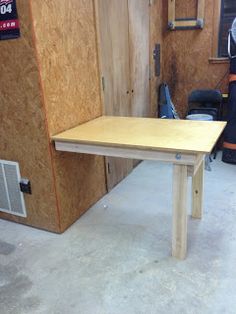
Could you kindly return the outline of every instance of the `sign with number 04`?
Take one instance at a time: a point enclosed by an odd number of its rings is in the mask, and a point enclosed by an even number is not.
[[[0,0],[0,40],[14,39],[19,37],[20,35],[19,23],[16,5],[16,0]]]

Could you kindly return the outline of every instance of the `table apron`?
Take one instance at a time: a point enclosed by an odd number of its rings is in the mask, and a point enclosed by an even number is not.
[[[166,152],[162,151],[141,149],[133,148],[117,147],[96,145],[91,145],[78,143],[57,141],[55,139],[55,149],[59,151],[81,153],[106,156],[136,159],[147,160],[152,160],[172,163],[177,164],[181,164],[190,166],[194,166],[199,162],[199,158],[202,158],[203,154],[193,153],[186,153],[175,151],[177,152]]]

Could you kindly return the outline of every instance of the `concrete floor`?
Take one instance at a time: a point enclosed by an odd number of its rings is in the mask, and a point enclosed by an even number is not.
[[[236,313],[236,166],[224,164],[218,160],[212,164],[213,172],[206,172],[205,189],[205,209],[202,221],[194,220],[189,216],[188,243],[188,258],[184,261],[179,261],[171,257],[171,197],[172,169],[170,165],[151,162],[144,162],[135,169],[132,174],[95,205],[63,235],[56,235],[24,226],[0,220],[0,314],[152,314],[170,313],[189,314],[208,314]]]

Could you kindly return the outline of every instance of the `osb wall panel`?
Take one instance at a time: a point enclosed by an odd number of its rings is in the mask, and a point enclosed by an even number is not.
[[[57,188],[59,193],[59,197],[61,210],[61,231],[63,231],[75,221],[99,199],[106,193],[104,165],[104,159],[98,156],[81,154],[65,153],[54,153],[54,160],[56,172]]]
[[[43,1],[31,0],[32,6],[37,48],[41,70],[49,130],[51,135],[75,126],[92,118],[98,117],[101,113],[101,105],[99,97],[99,85],[98,78],[94,13],[92,0],[72,0],[68,1],[60,0],[51,0]]]
[[[166,1],[163,1],[164,10],[163,11],[164,47],[164,65],[163,78],[169,85],[171,94],[176,107],[181,116],[185,116],[187,108],[187,99],[188,95],[193,89],[214,88],[218,85],[222,92],[227,91],[227,82],[225,78],[220,84],[220,82],[224,76],[228,69],[228,64],[210,64],[209,59],[212,55],[212,48],[214,44],[213,27],[215,25],[214,18],[214,0],[207,0],[205,8],[205,25],[203,30],[199,30],[171,31],[167,30],[167,5]],[[182,14],[187,1],[181,2],[179,1],[177,8],[177,15]],[[190,7],[190,16],[194,9]]]
[[[150,83],[151,115],[153,117],[157,115],[157,106],[158,90],[159,86],[162,82],[162,78],[163,68],[162,66],[163,62],[163,33],[162,26],[163,28],[162,19],[162,1],[157,0],[153,0],[151,5],[150,8]],[[155,76],[155,65],[153,57],[153,51],[157,43],[161,44],[161,75],[158,77]]]
[[[18,0],[17,4],[21,29],[21,38],[19,39],[0,42],[1,59],[0,68],[0,159],[10,160],[19,162],[22,177],[30,178],[33,194],[25,196],[27,212],[27,218],[20,218],[6,214],[0,212],[0,218],[8,219],[41,228],[47,229],[53,231],[59,231],[58,224],[58,219],[49,153],[45,119],[45,115],[42,107],[40,91],[38,71],[33,44],[31,30],[31,20],[28,0]]]
[[[197,15],[197,6],[198,0],[189,0],[185,1],[181,0],[176,0],[176,19],[187,18],[192,18],[196,19]]]
[[[50,136],[97,117],[102,114],[101,107],[96,38],[93,0],[51,0],[45,1],[31,0],[35,34],[43,88]],[[56,182],[60,205],[61,225],[63,230],[74,221],[106,192],[105,181],[104,161],[103,157],[71,154],[62,154],[54,151],[53,155],[55,170]]]

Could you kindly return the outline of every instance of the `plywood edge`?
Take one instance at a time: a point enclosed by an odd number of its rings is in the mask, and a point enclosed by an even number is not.
[[[100,147],[104,147],[109,148],[107,147],[120,148],[124,148],[137,149],[141,151],[145,151],[148,150],[153,152],[157,151],[162,152],[176,153],[181,155],[182,154],[194,154],[198,153],[203,154],[209,154],[212,150],[215,144],[216,143],[212,143],[212,145],[206,150],[196,150],[180,149],[180,150],[173,148],[166,148],[150,146],[144,146],[128,144],[112,143],[114,142],[108,143],[107,143],[96,141],[80,140],[63,138],[57,137],[59,138],[55,137],[53,139],[54,143],[60,143],[60,142],[64,143],[77,144],[95,146]]]

